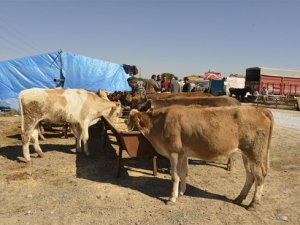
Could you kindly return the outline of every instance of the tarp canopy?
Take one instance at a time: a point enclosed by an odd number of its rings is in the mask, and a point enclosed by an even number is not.
[[[201,75],[199,75],[200,78],[207,79],[218,80],[222,80],[222,77],[219,75],[212,73],[205,73]]]
[[[121,91],[130,90],[127,81],[129,75],[124,70],[123,65],[79,55],[67,52],[54,52],[33,56],[0,62],[0,105],[10,106],[11,108],[18,109],[18,95],[22,90],[35,87],[44,88],[62,87],[67,88],[79,88],[94,91],[101,89],[109,91]],[[60,80],[60,82],[54,81],[56,79]]]

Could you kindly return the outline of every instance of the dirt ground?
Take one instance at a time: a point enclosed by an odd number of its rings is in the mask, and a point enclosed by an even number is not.
[[[267,176],[261,205],[254,211],[247,210],[245,205],[249,203],[253,193],[253,189],[243,205],[236,205],[231,202],[239,193],[244,183],[245,175],[240,154],[236,154],[234,167],[231,172],[227,171],[224,165],[206,163],[194,159],[189,161],[190,169],[186,194],[174,205],[166,205],[165,202],[171,190],[170,176],[167,172],[168,162],[162,159],[158,160],[159,172],[157,177],[152,176],[151,165],[151,159],[125,159],[121,178],[115,178],[115,164],[117,156],[117,147],[114,138],[110,137],[111,147],[100,149],[96,157],[90,158],[75,153],[74,138],[62,139],[58,132],[47,132],[44,136],[48,139],[40,142],[46,157],[40,158],[32,151],[32,164],[23,163],[20,136],[20,116],[0,117],[0,224],[60,224],[161,224],[165,225],[186,224],[300,224],[300,125],[299,121],[300,113],[295,111],[273,110],[275,119],[275,126],[273,134],[271,153],[271,167]],[[285,121],[289,121],[295,127],[285,126]],[[283,216],[281,221],[278,216]]]

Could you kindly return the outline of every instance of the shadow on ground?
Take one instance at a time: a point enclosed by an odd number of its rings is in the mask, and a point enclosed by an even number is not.
[[[110,146],[104,151],[98,152],[94,158],[89,158],[81,154],[77,154],[76,163],[76,174],[78,178],[82,178],[97,182],[112,184],[138,191],[144,194],[162,201],[165,202],[170,194],[172,188],[172,184],[169,174],[165,179],[153,176],[152,175],[152,158],[129,159],[124,159],[123,164],[126,166],[122,168],[121,177],[117,178],[116,176],[116,169],[117,155],[115,150]],[[187,184],[187,190],[185,195],[192,197],[214,199],[232,203],[232,200],[227,198],[226,196],[215,194]],[[167,159],[159,159],[158,166],[162,172],[168,171],[169,163]],[[141,174],[138,176],[130,176],[128,171],[137,171]],[[199,161],[195,161],[194,163],[199,163]],[[246,207],[241,205],[239,206]]]
[[[10,160],[15,161],[23,162],[23,158],[22,145],[11,145],[9,146],[1,147],[0,150],[0,155]],[[41,148],[42,149],[44,153],[50,151],[58,151],[70,154],[75,154],[70,150],[75,148],[75,145],[69,145],[51,144],[40,144]],[[35,152],[32,145],[30,145],[30,154],[36,153]],[[32,158],[36,157],[33,155],[31,155]]]

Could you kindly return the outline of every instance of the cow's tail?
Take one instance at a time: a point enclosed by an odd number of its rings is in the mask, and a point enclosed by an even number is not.
[[[266,115],[269,119],[270,121],[269,134],[267,148],[266,156],[264,162],[264,166],[263,175],[266,176],[267,172],[270,167],[270,151],[272,135],[274,123],[274,120],[273,115],[271,111],[267,110]]]
[[[23,110],[22,97],[22,91],[19,95],[18,99],[20,111],[21,119],[21,130],[23,134],[24,128],[24,114]]]

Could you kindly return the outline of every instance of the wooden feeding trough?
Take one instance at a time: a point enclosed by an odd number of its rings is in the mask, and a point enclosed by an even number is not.
[[[102,119],[104,123],[105,129],[105,134],[107,137],[107,131],[110,130],[116,138],[117,141],[119,146],[119,153],[117,162],[116,167],[116,176],[119,177],[120,175],[122,163],[122,154],[124,150],[127,152],[130,157],[153,157],[153,175],[156,176],[157,174],[157,164],[156,160],[157,158],[157,154],[152,145],[139,131],[121,131],[118,129],[116,127],[110,120],[103,116]]]

